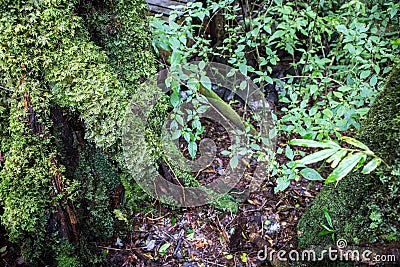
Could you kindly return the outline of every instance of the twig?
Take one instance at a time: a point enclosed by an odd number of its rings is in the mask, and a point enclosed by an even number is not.
[[[146,216],[148,214],[145,214],[145,216],[146,218],[152,221],[156,221],[161,219],[169,215],[171,213],[166,213],[165,215],[155,218],[151,218]]]
[[[225,267],[225,265],[223,265],[213,262],[203,259],[202,258],[203,261],[209,264],[213,264],[214,266],[218,266]]]
[[[128,251],[135,250],[139,250],[142,248],[131,248],[121,249],[108,247],[102,246],[98,246],[96,247],[109,250],[120,251]]]

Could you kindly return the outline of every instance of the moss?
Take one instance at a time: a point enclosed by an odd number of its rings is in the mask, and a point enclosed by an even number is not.
[[[318,232],[322,230],[321,224],[326,224],[322,209],[327,208],[332,218],[337,239],[343,238],[350,242],[354,240],[373,242],[380,240],[392,241],[399,238],[399,226],[400,214],[397,208],[400,198],[397,189],[400,182],[400,175],[395,171],[400,164],[400,149],[398,145],[400,141],[400,65],[396,65],[393,70],[384,89],[373,104],[357,135],[358,139],[370,147],[375,153],[381,157],[391,166],[391,171],[383,168],[378,171],[369,175],[362,175],[358,173],[352,173],[339,182],[337,186],[333,185],[326,185],[321,192],[307,209],[298,224],[299,236],[299,245],[304,248],[313,245],[323,246],[334,242],[328,237],[317,237]]]
[[[74,181],[79,183],[79,187],[74,187],[78,190],[72,193],[73,202],[80,212],[79,219],[81,231],[85,233],[89,240],[105,240],[113,235],[114,231],[114,217],[112,213],[111,205],[112,195],[116,186],[120,183],[120,177],[112,165],[108,161],[106,156],[92,146],[88,146],[81,154],[78,167],[74,175]]]
[[[104,1],[107,10],[116,15],[119,25],[116,33],[99,36],[98,40],[112,40],[112,42],[93,43],[90,37],[92,31],[86,28],[82,18],[76,15],[81,3],[77,1],[9,1],[0,2],[0,59],[0,133],[1,141],[0,148],[2,160],[0,168],[0,204],[4,209],[1,220],[10,238],[23,246],[24,261],[34,266],[42,262],[50,263],[61,253],[58,261],[73,263],[76,259],[57,249],[59,237],[78,239],[78,231],[80,240],[72,240],[84,262],[97,261],[89,257],[84,258],[88,241],[110,237],[113,233],[114,222],[109,200],[121,176],[109,161],[110,157],[118,158],[121,134],[120,130],[126,105],[142,92],[138,89],[142,78],[154,72],[153,57],[150,51],[144,1]],[[59,106],[67,114],[77,114],[84,128],[78,131],[96,147],[87,145],[86,141],[78,140],[81,149],[78,162],[66,153],[75,149],[64,149],[59,145],[65,140],[73,139],[73,134],[65,132],[55,124],[52,115],[54,106]],[[77,166],[65,168],[60,162]],[[79,229],[72,229],[75,224],[80,225]],[[65,245],[67,251],[71,246]],[[106,21],[107,26],[112,22]]]
[[[81,262],[80,264],[78,257],[76,255],[76,253],[74,245],[69,242],[67,241],[69,240],[61,240],[59,245],[58,250],[56,261],[57,261],[57,266],[64,267],[76,267],[81,266]]]

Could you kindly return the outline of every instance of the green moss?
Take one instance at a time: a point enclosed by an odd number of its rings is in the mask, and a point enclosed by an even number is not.
[[[61,265],[75,265],[75,258],[70,255],[74,252],[69,244],[63,245],[65,250],[56,250],[60,236],[71,230],[60,222],[59,213],[69,207],[77,210],[79,238],[76,253],[86,262],[98,261],[85,255],[88,241],[110,237],[113,233],[114,221],[110,205],[113,190],[120,181],[120,175],[108,159],[119,158],[121,135],[120,130],[126,106],[137,96],[141,96],[143,92],[138,89],[141,78],[154,73],[153,57],[150,51],[144,1],[107,1],[102,16],[115,15],[119,25],[116,33],[100,35],[94,39],[101,40],[96,44],[92,42],[91,29],[86,28],[83,19],[76,15],[82,4],[77,1],[10,1],[0,2],[0,87],[0,150],[5,160],[0,166],[0,205],[5,209],[0,221],[5,227],[11,240],[23,245],[24,261],[33,266],[44,261],[50,262],[56,257]],[[62,148],[60,136],[67,134],[53,124],[52,109],[54,105],[78,115],[84,124],[85,139],[92,142],[95,146],[81,147],[79,163],[75,171],[66,172],[59,159],[69,157]],[[109,20],[98,24],[100,28],[113,22]],[[80,145],[88,143],[80,140]]]
[[[399,210],[397,208],[400,198],[397,189],[400,182],[400,175],[396,171],[400,162],[400,149],[398,145],[400,141],[400,65],[396,65],[388,80],[387,84],[372,106],[357,135],[357,139],[368,145],[375,153],[381,157],[391,166],[391,170],[383,169],[369,175],[362,175],[358,173],[353,173],[341,180],[337,185],[326,185],[321,192],[307,209],[298,224],[298,229],[301,233],[299,237],[299,243],[301,247],[308,247],[312,245],[324,245],[331,244],[332,240],[327,237],[318,237],[317,233],[322,230],[321,224],[326,223],[323,214],[323,209],[327,208],[333,220],[336,238],[343,238],[350,242],[357,240],[373,242],[380,240],[392,241],[399,238],[398,222],[400,218]]]
[[[74,175],[74,181],[79,182],[79,186],[76,191],[72,193],[73,202],[80,211],[80,218],[78,218],[80,222],[80,227],[86,234],[90,240],[104,240],[111,237],[114,232],[114,217],[111,208],[111,202],[115,186],[120,183],[120,178],[113,166],[108,161],[104,154],[93,147],[88,147],[81,153],[78,167]]]
[[[81,262],[80,264],[78,257],[76,255],[76,249],[73,244],[72,244],[66,240],[61,240],[58,248],[57,259],[56,257],[57,263],[57,265],[61,267],[76,267],[81,266]]]

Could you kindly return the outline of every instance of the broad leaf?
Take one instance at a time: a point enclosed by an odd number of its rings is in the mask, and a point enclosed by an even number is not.
[[[288,159],[293,160],[294,156],[294,152],[293,151],[290,147],[290,146],[287,145],[285,151],[285,155]]]
[[[233,169],[237,167],[238,163],[238,156],[236,155],[231,158],[229,163],[231,168]]]
[[[211,81],[209,77],[205,76],[202,75],[200,79],[201,85],[206,88],[206,89],[211,90],[212,86],[212,85]]]
[[[289,179],[285,177],[279,177],[281,178],[277,178],[276,181],[277,184],[275,188],[274,189],[274,193],[276,193],[280,191],[284,191],[290,184],[290,179]]]
[[[315,170],[311,168],[305,168],[300,171],[300,173],[301,175],[308,180],[323,180],[323,177]]]
[[[370,151],[370,150],[366,145],[359,141],[351,137],[345,136],[344,135],[341,139],[347,143],[359,148],[360,148],[366,151]]]
[[[332,168],[336,168],[336,167],[342,159],[344,157],[345,157],[348,151],[346,150],[339,150],[329,158],[327,159],[327,163],[331,163],[332,162],[331,166]]]
[[[357,170],[363,166],[366,161],[368,156],[367,155],[363,153],[363,156],[358,163],[354,169],[355,170]]]
[[[173,92],[170,97],[170,101],[171,105],[175,108],[176,107],[180,104],[180,98],[178,94],[174,92]]]
[[[198,90],[198,86],[199,82],[198,80],[194,78],[190,78],[187,83],[188,88],[192,90],[194,92],[196,92]]]
[[[332,141],[328,141],[320,142],[312,140],[304,139],[294,139],[289,142],[290,145],[294,145],[306,147],[317,148],[340,148],[340,146],[336,143]]]
[[[298,162],[305,165],[314,163],[320,161],[321,161],[329,157],[338,151],[338,148],[333,148],[335,149],[327,149],[313,153],[313,154],[308,155],[300,160]]]
[[[175,114],[175,121],[182,126],[184,126],[184,120],[182,116],[178,114]]]
[[[354,153],[356,154],[351,154],[346,157],[341,162],[333,171],[328,177],[325,181],[325,183],[339,182],[342,178],[346,176],[357,164],[363,156],[363,154],[361,153]]]
[[[366,165],[365,165],[362,171],[363,174],[368,174],[372,172],[374,170],[381,164],[382,160],[379,158],[374,158]]]
[[[197,146],[196,142],[189,142],[188,146],[188,150],[190,155],[192,158],[193,159],[194,159],[197,152]]]

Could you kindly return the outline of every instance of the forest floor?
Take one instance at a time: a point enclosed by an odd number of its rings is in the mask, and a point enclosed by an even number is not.
[[[275,181],[276,177],[268,178],[266,174],[260,190],[252,193],[245,199],[238,204],[238,211],[234,213],[218,209],[211,205],[193,208],[175,208],[161,204],[156,201],[147,206],[143,212],[136,213],[133,229],[130,236],[105,244],[101,247],[108,251],[108,263],[113,266],[180,266],[184,267],[199,266],[270,266],[272,261],[277,266],[276,254],[271,251],[298,249],[297,240],[297,235],[302,235],[296,229],[298,221],[306,208],[319,192],[322,186],[322,181],[311,182],[302,178],[298,181],[293,180],[288,188],[283,192],[274,193]],[[196,177],[203,184],[210,182],[219,177],[218,172],[229,165],[229,157],[216,158],[210,166]],[[221,126],[205,123],[206,127],[205,135],[216,143],[218,152],[228,148],[229,138]],[[231,195],[245,191],[252,176],[252,168],[248,168],[243,178],[231,191]],[[266,251],[273,256],[265,259],[260,258]],[[277,146],[286,146],[286,140],[279,140]],[[281,155],[278,159],[283,164],[287,159]],[[181,149],[183,154],[188,154],[183,143]],[[239,203],[241,197],[237,197]]]

